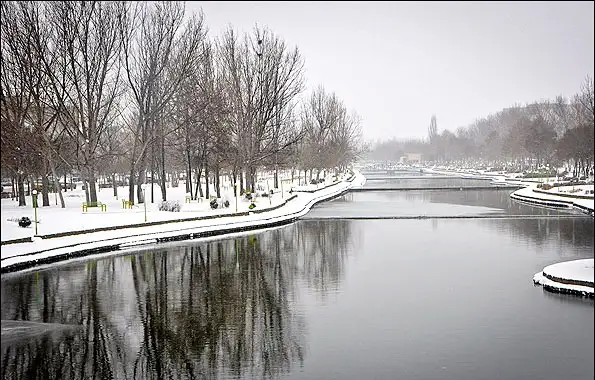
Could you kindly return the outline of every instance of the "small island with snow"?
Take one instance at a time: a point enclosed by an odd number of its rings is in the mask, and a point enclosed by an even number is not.
[[[575,260],[553,264],[545,268],[534,276],[533,280],[535,284],[540,284],[547,290],[555,292],[587,296],[593,299],[594,295],[594,277],[595,265],[593,259],[585,259],[581,260]]]

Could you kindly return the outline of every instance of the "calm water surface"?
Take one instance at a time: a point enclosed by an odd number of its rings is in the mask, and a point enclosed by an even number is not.
[[[2,276],[2,319],[77,325],[80,329],[35,336],[2,345],[2,379],[206,379],[456,379],[594,379],[594,300],[548,293],[533,285],[531,277],[545,266],[558,261],[593,257],[594,219],[553,210],[534,208],[509,201],[509,191],[479,191],[463,192],[380,192],[352,193],[314,208],[306,219],[282,228],[226,240],[172,244],[55,266],[44,270]],[[337,220],[325,217],[374,215],[381,213],[388,215],[510,215],[511,219]],[[515,218],[530,215],[538,218]]]
[[[448,176],[443,176],[406,172],[398,172],[390,175],[370,175],[366,176],[367,180],[365,186],[369,188],[383,188],[387,187],[406,188],[432,188],[465,187],[481,187],[490,186],[490,180],[467,178],[460,178]]]

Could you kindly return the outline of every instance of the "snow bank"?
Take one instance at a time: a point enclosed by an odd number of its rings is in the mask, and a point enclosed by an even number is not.
[[[594,297],[594,277],[595,263],[594,259],[581,259],[553,264],[545,268],[540,272],[534,275],[533,280],[535,284],[540,284],[547,290],[555,292],[581,295],[590,297]]]
[[[185,221],[181,220],[171,223],[115,229],[107,231],[87,232],[48,239],[38,238],[30,242],[1,245],[1,272],[8,272],[28,268],[34,266],[87,255],[117,250],[136,245],[175,240],[194,239],[272,227],[293,222],[308,212],[312,206],[319,202],[342,195],[354,186],[362,186],[366,178],[358,172],[354,176],[313,192],[305,192],[293,191],[298,196],[279,207],[258,213],[248,212],[241,216],[222,216],[206,219]],[[179,219],[180,213],[172,213]]]

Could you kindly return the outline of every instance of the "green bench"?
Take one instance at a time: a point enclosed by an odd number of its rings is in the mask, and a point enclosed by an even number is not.
[[[83,212],[87,212],[89,208],[95,208],[93,207],[101,208],[101,211],[104,212],[107,210],[107,206],[101,202],[97,201],[98,202],[83,202],[82,205],[82,210]]]

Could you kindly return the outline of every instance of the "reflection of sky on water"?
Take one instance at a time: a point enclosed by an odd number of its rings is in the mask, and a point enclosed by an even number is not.
[[[476,190],[454,191],[416,191],[370,191],[349,193],[337,199],[317,205],[307,214],[306,218],[326,217],[333,216],[340,217],[407,216],[464,216],[493,214],[518,215],[577,215],[577,212],[570,210],[559,210],[537,207],[518,203],[510,199],[511,190]]]
[[[377,178],[371,177],[367,180],[364,187],[367,188],[422,188],[426,187],[430,188],[447,187],[481,187],[490,186],[490,180],[474,179],[467,179],[451,177],[443,177],[433,178],[430,176],[425,176],[413,177],[409,176],[404,178],[394,178],[386,179],[382,177]]]

